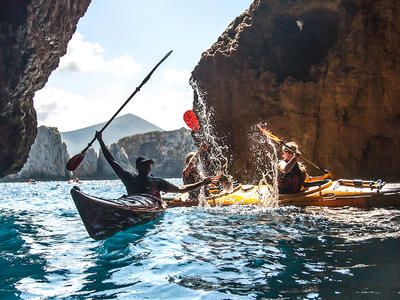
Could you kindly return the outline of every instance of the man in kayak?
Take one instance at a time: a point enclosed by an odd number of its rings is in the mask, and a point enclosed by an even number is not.
[[[136,160],[136,168],[139,174],[133,174],[125,170],[117,163],[105,144],[102,138],[102,133],[97,131],[95,136],[99,143],[106,159],[117,175],[125,185],[128,195],[131,195],[144,193],[151,194],[161,199],[160,192],[183,193],[191,191],[201,187],[202,186],[211,183],[211,178],[208,177],[194,183],[181,186],[177,186],[161,178],[156,178],[149,175],[151,171],[152,165],[155,162],[151,159],[146,157],[138,157]]]
[[[301,154],[298,150],[298,145],[294,142],[290,142],[285,144],[282,148],[282,157],[283,159],[278,162],[278,185],[279,193],[287,194],[288,193],[295,193],[300,192],[305,180],[306,176],[306,170],[302,163],[298,163],[297,159]]]

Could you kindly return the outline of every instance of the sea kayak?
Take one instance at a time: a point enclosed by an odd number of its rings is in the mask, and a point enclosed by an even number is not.
[[[345,179],[333,180],[325,180],[315,182],[304,188],[301,192],[292,194],[280,194],[277,202],[279,206],[287,206],[291,205],[300,207],[311,206],[342,207],[347,206],[363,208],[380,207],[400,207],[400,183],[387,183],[380,181],[350,180]],[[263,205],[271,190],[271,187],[267,185],[240,185],[231,193],[220,195],[214,195],[206,199],[206,203],[211,206],[246,205]],[[168,207],[195,206],[199,204],[198,201],[185,201],[184,197],[178,197],[168,202]]]
[[[71,194],[83,222],[87,231],[92,238],[96,240],[100,240],[109,237],[118,232],[132,226],[142,224],[152,220],[160,216],[164,212],[166,207],[164,202],[158,198],[148,194],[142,194],[131,196],[122,197],[118,199],[109,200],[96,197],[84,193],[75,185],[71,190]]]

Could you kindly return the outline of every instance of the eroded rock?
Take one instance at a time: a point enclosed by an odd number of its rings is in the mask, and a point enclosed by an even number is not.
[[[27,158],[31,146],[34,141],[37,129],[36,113],[33,107],[33,97],[35,92],[43,87],[52,71],[58,66],[60,57],[66,53],[67,45],[76,28],[79,18],[83,16],[91,0],[74,1],[64,0],[55,1],[45,0],[13,0],[13,1],[0,1],[0,136],[0,175],[16,172],[21,169]]]
[[[157,131],[130,136],[119,140],[117,144],[126,150],[131,165],[135,166],[135,161],[138,156],[146,156],[154,159],[155,163],[152,172],[155,176],[171,178],[172,177],[180,177],[184,166],[185,155],[189,152],[194,151],[195,147],[191,134],[191,131],[183,128],[172,131]]]
[[[306,0],[300,1],[256,0],[249,9],[233,22],[210,49],[205,52],[192,74],[192,79],[196,81],[209,107],[214,110],[214,126],[219,137],[224,139],[230,150],[232,157],[231,172],[236,178],[247,181],[260,177],[258,162],[252,155],[252,142],[248,135],[258,122],[266,122],[274,133],[299,143],[303,153],[316,163],[331,170],[339,177],[356,177],[400,179],[398,171],[400,164],[400,108],[398,104],[400,95],[400,2],[389,0],[336,0],[328,1]],[[315,170],[309,167],[310,174]]]
[[[60,134],[57,128],[53,127],[40,126],[34,143],[31,148],[28,159],[24,166],[17,174],[13,174],[5,177],[4,180],[8,181],[33,179],[38,180],[64,180],[70,178],[70,172],[66,170],[65,165],[69,159],[66,144],[62,142]]]
[[[127,154],[124,148],[117,143],[113,143],[109,147],[110,152],[114,158],[123,169],[127,171],[132,173],[136,173],[136,169],[134,167],[130,162]],[[116,179],[118,178],[114,171],[106,160],[102,151],[100,151],[97,163],[97,173],[98,178],[107,179]]]
[[[97,167],[98,159],[97,154],[94,149],[94,148],[90,147],[85,153],[85,157],[79,165],[73,172],[73,175],[75,178],[86,179],[96,178],[97,171]]]

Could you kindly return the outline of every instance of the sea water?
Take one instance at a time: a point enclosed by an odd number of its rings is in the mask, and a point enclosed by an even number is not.
[[[65,182],[53,182],[21,183],[0,183],[0,299],[277,299],[400,299],[400,210],[390,209],[363,210],[351,208],[330,209],[326,208],[312,208],[302,209],[291,207],[270,209],[261,207],[191,208],[169,208],[162,217],[147,224],[131,228],[103,241],[92,240],[87,234],[69,193],[72,186]],[[118,197],[125,191],[119,181],[85,181],[79,186],[84,192],[101,197],[112,198]]]

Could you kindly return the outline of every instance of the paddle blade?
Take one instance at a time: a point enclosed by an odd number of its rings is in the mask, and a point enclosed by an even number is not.
[[[308,173],[304,182],[306,183],[310,183],[320,181],[327,179],[333,179],[333,174],[329,171],[325,171],[328,172],[322,175],[316,176],[309,176]]]
[[[66,165],[66,169],[70,171],[74,171],[80,164],[81,163],[85,156],[85,154],[84,153],[80,153],[74,156],[68,161]]]
[[[257,125],[258,128],[263,135],[273,140],[279,144],[280,144],[284,143],[280,138],[274,135],[269,131],[267,129],[263,128],[259,125]]]
[[[188,127],[195,131],[199,130],[200,128],[197,116],[196,115],[192,110],[189,110],[185,112],[183,116],[184,121]]]

